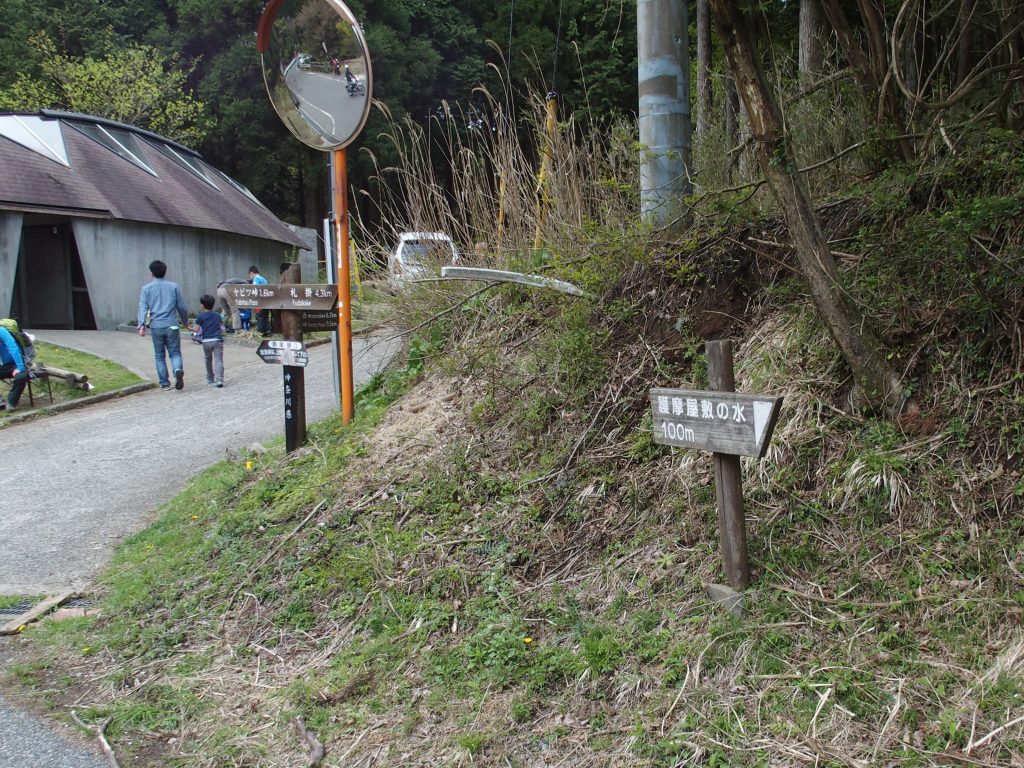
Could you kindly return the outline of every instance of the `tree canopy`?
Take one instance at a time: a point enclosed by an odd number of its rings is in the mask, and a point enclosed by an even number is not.
[[[53,108],[104,117],[151,130],[185,144],[195,145],[201,142],[210,120],[204,113],[202,103],[193,98],[185,87],[189,72],[174,67],[174,59],[166,68],[157,50],[151,46],[132,44],[113,51],[103,58],[84,57],[78,58],[59,53],[54,42],[44,33],[38,32],[28,40],[39,61],[39,75],[20,73],[12,84],[0,91],[0,109],[19,111],[35,111],[41,108]]]

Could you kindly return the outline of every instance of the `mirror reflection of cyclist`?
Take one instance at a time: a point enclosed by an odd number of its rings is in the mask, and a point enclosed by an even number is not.
[[[358,78],[350,71],[349,65],[345,64],[345,77],[347,82],[352,84],[358,83]]]

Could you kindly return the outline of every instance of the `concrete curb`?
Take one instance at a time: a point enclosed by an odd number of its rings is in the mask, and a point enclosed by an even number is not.
[[[73,400],[33,408],[22,411],[23,406],[7,417],[6,421],[0,424],[0,429],[18,423],[91,405],[113,399],[131,395],[157,388],[157,383],[150,381],[146,381],[116,390]],[[306,347],[314,347],[332,343],[332,338],[319,338],[305,342]],[[228,341],[228,337],[225,342],[256,349],[258,343],[249,343],[241,339]],[[94,354],[83,350],[78,350],[70,346],[57,344],[53,346],[60,346],[87,354]],[[119,326],[117,330],[136,330],[125,326]],[[137,371],[127,368],[137,375]]]
[[[77,399],[48,405],[21,412],[17,410],[10,416],[3,426],[5,426],[34,418],[62,412],[153,389],[158,386],[152,382],[142,382],[121,389]]]

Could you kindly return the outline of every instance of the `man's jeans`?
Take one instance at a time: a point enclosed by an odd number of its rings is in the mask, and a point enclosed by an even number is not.
[[[180,335],[178,329],[164,328],[150,328],[153,345],[157,375],[161,387],[170,387],[170,381],[165,356],[165,351],[170,357],[172,370],[183,369],[183,364],[180,347]]]
[[[12,383],[8,399],[8,403],[13,406],[17,405],[24,389],[29,379],[29,372],[26,370],[21,370],[17,376],[13,376],[14,367],[13,363],[0,365],[0,378],[13,378]]]

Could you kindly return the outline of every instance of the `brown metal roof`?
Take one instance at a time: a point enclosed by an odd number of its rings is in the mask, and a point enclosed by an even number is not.
[[[106,215],[117,219],[223,231],[274,241],[307,249],[307,244],[240,185],[207,163],[195,152],[158,135],[112,121],[82,115],[44,111],[36,115],[20,115],[28,121],[58,122],[70,168],[0,133],[0,209],[32,211],[43,209],[67,210],[70,216],[86,210],[91,217]],[[107,133],[126,138],[137,158],[151,170],[152,174],[91,136],[104,137]]]

